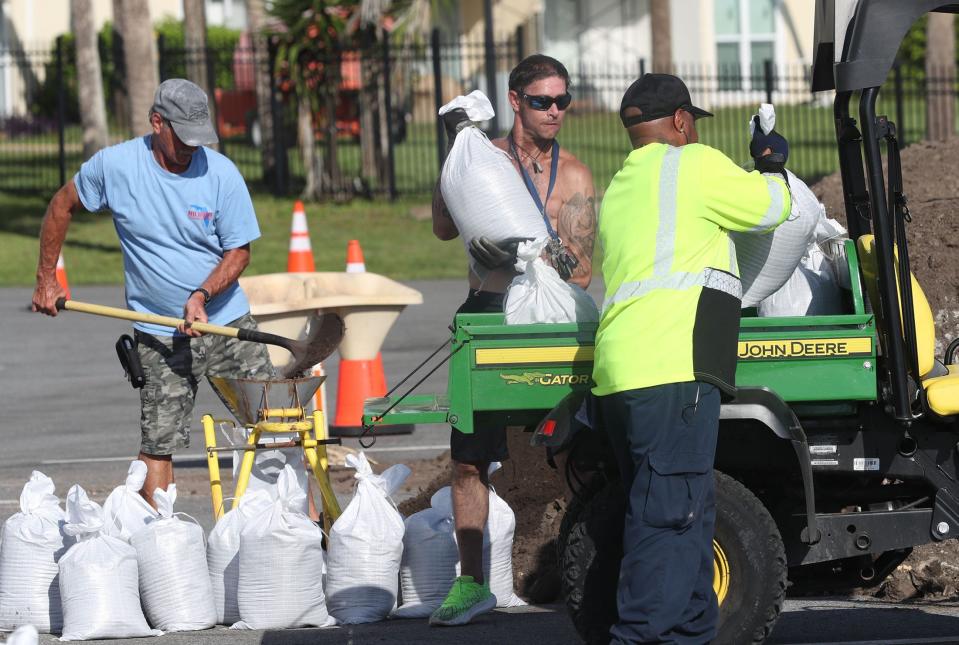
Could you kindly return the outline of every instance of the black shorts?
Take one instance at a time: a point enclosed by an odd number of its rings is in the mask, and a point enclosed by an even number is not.
[[[452,459],[459,462],[475,464],[485,464],[508,459],[508,453],[506,429],[501,422],[495,422],[495,413],[474,413],[474,426],[472,434],[467,434],[452,428],[450,442]],[[505,294],[492,292],[476,291],[471,289],[466,300],[456,313],[502,313]]]

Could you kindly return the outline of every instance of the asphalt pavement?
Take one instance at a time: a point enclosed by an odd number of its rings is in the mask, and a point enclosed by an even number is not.
[[[81,483],[95,499],[101,499],[121,481],[138,447],[138,395],[124,380],[113,348],[118,335],[129,331],[130,323],[68,311],[53,319],[27,312],[31,290],[24,288],[0,288],[0,460],[0,523],[17,510],[20,489],[32,470],[39,469],[54,478],[61,498],[72,483]],[[224,628],[166,636],[142,641],[165,644],[244,643],[292,644],[305,643],[515,643],[558,644],[579,642],[561,606],[542,606],[498,611],[465,628],[430,629],[423,620],[407,620],[321,630],[235,631]],[[788,600],[770,643],[786,644],[815,643],[933,645],[959,642],[959,602],[886,603],[872,599],[814,599]],[[464,281],[409,282],[424,295],[424,304],[410,307],[399,317],[382,350],[388,384],[397,382],[447,339],[450,316],[466,294]],[[204,411],[225,416],[225,409],[206,383],[201,385],[195,408],[193,446],[177,459],[179,509],[194,515],[208,529],[211,524],[199,419]],[[413,460],[438,455],[449,444],[446,426],[419,426],[413,434],[380,437],[369,455],[391,461]],[[74,299],[123,307],[123,289],[113,286],[74,286]],[[422,384],[420,392],[443,392],[446,388],[446,368],[442,367]],[[335,403],[338,358],[327,360],[329,404]],[[600,285],[589,290],[601,300]],[[346,439],[344,444],[357,448],[356,439]],[[133,643],[139,640],[102,642]]]

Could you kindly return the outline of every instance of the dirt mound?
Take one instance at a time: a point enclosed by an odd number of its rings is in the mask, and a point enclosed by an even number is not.
[[[491,478],[491,484],[514,512],[516,517],[513,551],[514,586],[518,594],[530,601],[540,603],[556,601],[559,596],[559,574],[555,551],[555,541],[565,507],[564,486],[558,473],[546,463],[544,449],[529,446],[530,434],[512,429],[508,435],[510,458]],[[398,506],[404,517],[428,507],[430,498],[436,490],[449,484],[451,479],[449,452],[414,468],[414,470],[435,473],[434,477],[420,488],[420,492]]]
[[[959,335],[959,239],[952,235],[959,220],[959,177],[951,170],[959,165],[959,139],[948,142],[925,142],[912,145],[902,151],[902,159],[904,186],[912,219],[907,225],[911,266],[931,305],[937,324],[937,356],[941,357],[946,344]],[[825,205],[828,216],[845,223],[842,185],[838,172],[811,186],[812,190]]]

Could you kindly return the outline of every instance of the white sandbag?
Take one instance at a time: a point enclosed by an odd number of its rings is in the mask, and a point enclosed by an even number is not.
[[[67,494],[65,533],[79,540],[60,560],[60,588],[63,611],[63,641],[114,638],[128,638],[159,635],[163,632],[149,628],[141,609],[138,584],[138,569],[135,549],[123,540],[105,534],[102,508],[90,499],[80,486],[74,485]]]
[[[55,487],[52,480],[39,471],[33,471],[23,488],[20,497],[20,511],[8,518],[3,527],[3,541],[0,547],[0,631],[13,630],[25,625],[32,625],[42,633],[57,632],[63,627],[58,574],[58,561],[75,541],[63,534],[64,514],[54,493]]]
[[[784,222],[770,233],[752,233],[730,232],[735,245],[743,292],[742,307],[753,307],[780,289],[795,271],[809,244],[813,241],[815,228],[822,211],[822,206],[803,181],[787,169],[792,202],[790,214]],[[778,173],[769,176],[779,177]]]
[[[516,517],[510,507],[491,487],[489,494],[489,514],[483,534],[483,576],[489,583],[490,590],[496,598],[496,607],[516,607],[527,604],[513,592],[513,533],[516,528]],[[429,552],[419,553],[419,545],[409,539],[405,544],[412,552],[406,561],[408,565],[407,581],[403,587],[403,604],[411,603],[411,607],[404,611],[412,613],[421,611],[416,603],[431,606],[430,612],[440,606],[461,570],[458,556],[453,576],[446,578],[449,574],[448,561],[438,556],[433,562],[429,561]],[[442,517],[449,518],[450,524],[435,523],[435,518],[427,518],[437,527],[435,543],[442,543],[444,530],[449,526],[451,539],[456,540],[456,533],[452,530],[453,514],[453,497],[451,488],[447,486],[437,491],[430,500],[431,509]],[[494,462],[490,467],[490,474],[494,473],[501,465]],[[437,548],[437,554],[450,552],[447,547]],[[414,592],[409,598],[405,595],[408,587],[413,587]],[[422,568],[412,570],[413,562],[422,563]]]
[[[262,512],[271,504],[272,500],[268,491],[262,489],[244,492],[237,507],[224,514],[210,533],[207,544],[207,560],[218,624],[230,625],[240,620],[239,609],[237,602],[237,592],[239,577],[239,560],[240,534],[251,518]]]
[[[298,485],[292,468],[287,464],[277,480],[278,499],[250,519],[240,535],[239,570],[237,597],[241,620],[231,627],[237,629],[280,629],[310,626],[322,627],[336,624],[328,614],[321,580],[324,563],[320,529],[307,516],[307,498]]]
[[[410,470],[407,466],[399,464],[392,466],[379,475],[374,474],[365,453],[347,455],[345,465],[355,469],[356,488],[352,499],[330,530],[327,564],[326,594],[328,611],[339,623],[354,624],[373,622],[384,619],[395,607],[397,598],[398,574],[403,551],[404,521],[390,497],[409,476]]]
[[[834,263],[823,251],[823,247],[837,249],[836,241],[845,234],[845,229],[834,220],[828,220],[823,216],[816,228],[816,240],[809,245],[796,270],[782,288],[761,302],[757,310],[760,317],[768,317],[822,315],[839,314],[843,312],[842,276],[836,268],[846,266],[846,283],[848,284],[848,267],[845,263],[845,255],[837,253]]]
[[[508,288],[504,308],[506,324],[556,323],[573,322],[598,322],[599,311],[591,296],[579,286],[563,281],[553,267],[540,258],[547,239],[541,239],[533,242],[523,242],[518,246],[516,269],[521,273],[513,279]]]
[[[105,533],[129,542],[132,535],[157,518],[158,514],[140,494],[147,475],[147,466],[143,461],[133,460],[130,465],[124,484],[115,488],[106,499],[103,506],[103,510],[106,521]]]
[[[131,542],[136,551],[139,574],[140,595],[145,615],[152,626],[167,632],[200,630],[212,627],[217,621],[211,582],[207,568],[203,529],[192,521],[185,521],[172,514],[177,492],[175,484],[170,484],[167,490],[156,489],[154,496],[159,518],[132,535]]]
[[[427,617],[441,605],[451,587],[459,569],[459,557],[452,514],[445,509],[431,507],[409,516],[405,522],[404,548],[400,569],[400,581],[402,604],[391,615],[395,618],[410,618]]]
[[[39,641],[39,630],[33,625],[23,625],[10,634],[5,641],[5,645],[38,645]]]
[[[291,465],[297,476],[297,480],[306,495],[308,490],[308,477],[302,447],[292,447],[257,450],[254,454],[254,462],[250,475],[246,492],[265,490],[274,501],[277,497],[276,480],[286,465]],[[288,442],[299,438],[298,433],[271,433],[262,435],[259,443],[265,445]],[[230,438],[232,445],[237,446],[245,445],[250,432],[250,428],[235,427]],[[233,450],[233,481],[237,481],[245,450]]]
[[[440,187],[443,198],[464,244],[477,237],[484,236],[495,242],[511,237],[546,238],[548,234],[543,218],[507,153],[493,145],[484,133],[477,127],[465,127],[459,132],[443,166],[440,179]],[[467,96],[458,97],[438,110],[440,115],[456,108],[463,108],[474,125],[492,118],[494,111],[488,98],[477,89]],[[489,272],[469,255],[471,268],[481,278]]]

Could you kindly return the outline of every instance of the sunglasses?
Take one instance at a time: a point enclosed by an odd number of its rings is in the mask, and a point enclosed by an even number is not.
[[[568,108],[572,100],[572,95],[568,92],[561,95],[554,97],[546,95],[530,95],[523,93],[521,95],[526,101],[531,108],[540,111],[548,111],[555,103],[558,109],[562,111]]]

